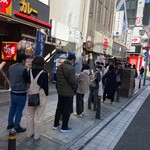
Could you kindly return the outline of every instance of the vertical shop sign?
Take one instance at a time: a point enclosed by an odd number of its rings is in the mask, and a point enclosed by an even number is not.
[[[115,22],[114,35],[116,36],[120,36],[122,34],[123,26],[123,25],[124,11],[117,11],[116,14]]]
[[[105,49],[109,48],[108,47],[108,45],[109,43],[107,38],[104,38],[103,47]]]
[[[11,17],[12,11],[12,0],[0,0],[0,13],[7,14],[5,15],[10,15]]]
[[[45,40],[46,36],[44,33],[39,30],[37,30],[36,37],[36,45],[35,56],[42,56],[43,54],[45,44]]]
[[[1,58],[4,60],[16,60],[17,50],[17,43],[15,42],[2,42],[2,54]]]

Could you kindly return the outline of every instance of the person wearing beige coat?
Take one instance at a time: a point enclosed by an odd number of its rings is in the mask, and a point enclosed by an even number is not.
[[[84,64],[83,63],[81,72],[78,76],[78,88],[76,94],[76,114],[81,117],[82,117],[84,110],[84,97],[85,93],[89,91],[89,84],[90,86],[89,75],[90,71],[89,70],[89,66],[88,64]]]

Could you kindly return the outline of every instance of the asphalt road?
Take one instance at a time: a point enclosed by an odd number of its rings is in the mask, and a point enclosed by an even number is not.
[[[132,121],[127,129],[115,147],[114,150],[150,150],[150,94],[138,112],[135,117]]]

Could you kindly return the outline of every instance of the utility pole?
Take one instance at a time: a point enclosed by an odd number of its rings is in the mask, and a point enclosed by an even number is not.
[[[145,59],[146,59],[146,60],[145,66],[144,73],[143,86],[145,86],[146,79],[147,71],[148,59],[147,55]],[[149,52],[148,51],[148,53],[149,53]]]

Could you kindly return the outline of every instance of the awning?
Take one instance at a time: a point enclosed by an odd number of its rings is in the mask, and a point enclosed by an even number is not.
[[[18,23],[22,24],[36,28],[40,28],[45,29],[51,28],[51,24],[48,25],[50,26],[43,26],[42,24],[38,24],[38,22],[36,26],[36,24],[31,24],[30,22],[28,23],[21,21],[15,18],[15,19],[11,17],[0,13],[0,20],[5,21],[5,22],[15,24],[13,23]]]

